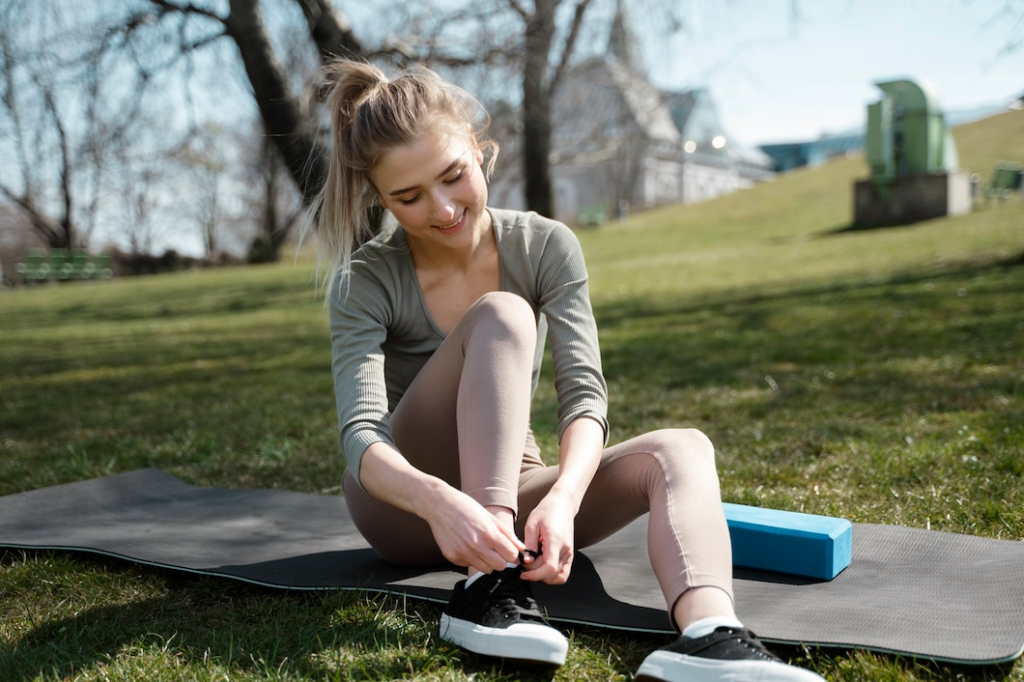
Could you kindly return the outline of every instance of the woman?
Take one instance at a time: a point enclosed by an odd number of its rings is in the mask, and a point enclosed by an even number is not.
[[[565,661],[568,640],[546,622],[530,591],[531,582],[565,583],[576,549],[598,542],[649,510],[649,556],[680,640],[646,657],[637,678],[667,680],[822,680],[773,658],[737,619],[733,607],[730,544],[710,441],[696,429],[661,430],[607,448],[606,392],[582,253],[574,234],[564,225],[533,214],[488,208],[486,180],[498,149],[474,123],[482,112],[473,97],[425,69],[411,70],[393,81],[368,64],[341,60],[327,68],[334,147],[318,209],[320,243],[334,274],[328,291],[340,440],[348,464],[343,489],[353,520],[372,547],[387,561],[413,566],[453,563],[468,569],[442,614],[440,635],[445,640],[481,654],[559,665]],[[530,403],[537,381],[545,338],[550,342],[558,401],[559,465],[545,466],[530,429]],[[367,217],[375,207],[388,210],[398,222],[371,239]]]

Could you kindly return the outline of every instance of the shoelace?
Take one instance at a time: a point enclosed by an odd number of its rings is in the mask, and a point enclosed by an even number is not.
[[[524,584],[518,578],[521,568],[511,577],[501,576],[490,593],[495,607],[500,615],[505,619],[518,618],[526,620],[543,620],[539,606],[530,593],[528,585]]]
[[[728,633],[731,637],[750,649],[759,657],[769,660],[776,660],[775,656],[769,652],[752,631],[744,629],[728,628],[718,628],[715,633]]]

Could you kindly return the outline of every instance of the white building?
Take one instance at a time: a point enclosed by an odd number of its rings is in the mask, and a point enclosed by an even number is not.
[[[759,150],[745,148],[732,141],[722,127],[708,92],[702,88],[670,93],[657,88],[631,66],[631,48],[620,17],[613,28],[607,56],[589,59],[567,73],[555,93],[552,101],[553,149],[551,165],[557,219],[570,224],[586,224],[621,215],[624,211],[646,209],[670,203],[693,203],[736,191],[773,176],[771,159]],[[492,204],[524,209],[522,169],[507,163],[491,187]]]

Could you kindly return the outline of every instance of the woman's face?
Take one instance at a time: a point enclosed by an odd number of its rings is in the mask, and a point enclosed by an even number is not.
[[[454,135],[430,130],[413,143],[392,148],[381,155],[369,174],[384,207],[390,210],[405,231],[414,249],[418,243],[430,249],[437,247],[456,248],[473,245],[490,226],[490,217],[486,210],[487,188],[481,165],[484,156],[470,135]]]

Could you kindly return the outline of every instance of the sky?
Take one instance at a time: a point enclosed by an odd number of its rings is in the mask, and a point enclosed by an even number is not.
[[[939,105],[947,113],[1002,106],[1024,93],[1024,3],[1019,0],[796,0],[794,16],[790,0],[737,0],[696,5],[688,24],[669,47],[644,55],[654,83],[668,89],[702,86],[709,89],[726,133],[745,145],[811,140],[825,133],[838,133],[864,127],[867,105],[881,98],[875,82],[902,79],[929,82],[937,92]],[[1023,42],[1015,51],[1003,52],[1014,39]]]

